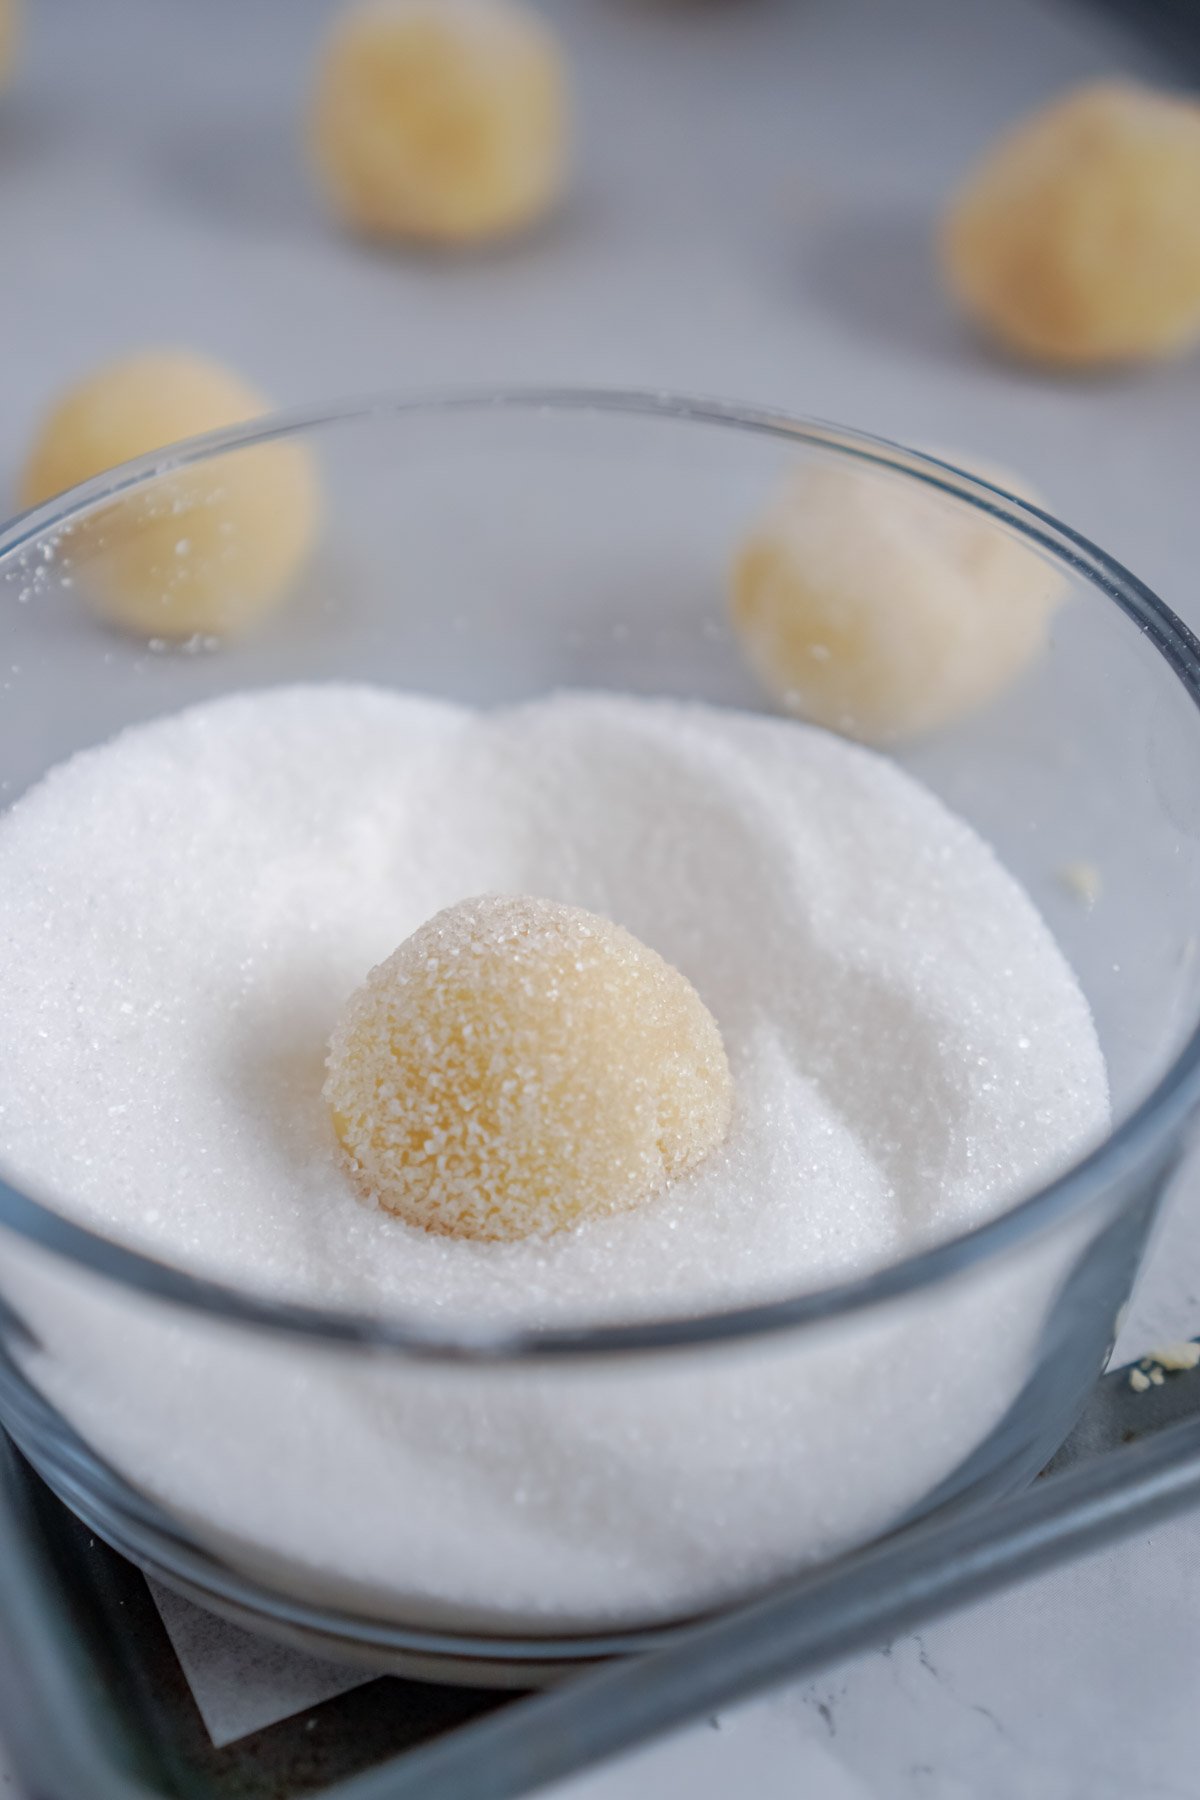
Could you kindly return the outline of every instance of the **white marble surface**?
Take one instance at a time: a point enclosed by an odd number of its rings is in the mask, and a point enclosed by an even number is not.
[[[1153,68],[1148,56],[1077,5],[985,0],[548,0],[576,57],[581,120],[578,182],[569,210],[530,244],[456,261],[366,253],[331,230],[310,197],[298,151],[300,100],[327,0],[26,0],[28,42],[15,88],[0,101],[0,221],[6,244],[0,480],[12,476],[34,419],[58,384],[95,360],[150,341],[196,344],[239,365],[285,403],[392,385],[519,379],[637,383],[714,392],[843,419],[897,437],[977,450],[1024,470],[1069,521],[1103,541],[1197,625],[1195,480],[1200,361],[1121,378],[1069,383],[1015,371],[977,348],[937,293],[928,245],[937,207],[958,169],[995,127],[1065,83],[1096,73]],[[668,1795],[941,1800],[1134,1800],[1199,1794],[1200,1519],[1178,1523],[938,1625],[809,1685],[771,1697],[559,1789],[559,1800],[639,1800]],[[1200,1193],[1185,1184],[1125,1335],[1130,1349],[1200,1326]],[[218,1733],[247,1728],[232,1712],[195,1619],[174,1626]],[[276,1665],[257,1690],[277,1711],[316,1697],[305,1671]]]

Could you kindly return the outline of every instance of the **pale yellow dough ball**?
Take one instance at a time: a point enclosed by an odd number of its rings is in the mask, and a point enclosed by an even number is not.
[[[381,238],[409,238],[455,243],[501,236],[525,228],[551,208],[564,187],[567,157],[568,108],[563,59],[547,24],[513,0],[369,0],[347,12],[336,26],[318,71],[311,123],[312,150],[317,172],[337,213],[356,229]]]
[[[320,509],[312,456],[298,444],[276,443],[233,452],[172,473],[142,493],[111,503],[69,531],[61,553],[75,562],[86,598],[106,620],[143,636],[174,638],[235,633],[251,627],[279,602],[310,551]],[[268,409],[263,396],[221,365],[185,351],[152,351],[106,365],[67,392],[51,410],[36,436],[19,485],[22,505],[34,505],[121,462],[187,438],[255,418]]]
[[[534,898],[486,896],[461,902],[432,918],[371,973],[349,1002],[332,1036],[325,1093],[335,1130],[359,1186],[413,1226],[462,1238],[511,1240],[546,1233],[638,1206],[697,1164],[723,1141],[731,1117],[731,1079],[719,1029],[689,980],[631,934],[596,914]]]
[[[1061,577],[1031,550],[967,507],[921,489],[913,481],[869,470],[816,464],[799,469],[789,478],[739,551],[732,574],[731,614],[746,658],[767,689],[800,717],[874,744],[894,742],[949,724],[997,695],[1030,661],[1044,644],[1049,617],[1062,591]],[[1015,476],[972,462],[974,471],[1002,488],[1033,498]]]
[[[974,171],[948,209],[941,238],[947,283],[969,313],[996,338],[1019,353],[1052,363],[1084,365],[1113,363],[1177,352],[1200,340],[1200,103],[1115,81],[1075,91],[1011,130]]]

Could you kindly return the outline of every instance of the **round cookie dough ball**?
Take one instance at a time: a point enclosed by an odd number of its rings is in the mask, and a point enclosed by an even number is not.
[[[868,469],[812,464],[794,472],[746,540],[734,564],[731,601],[732,617],[746,658],[764,685],[793,712],[838,732],[875,743],[888,743],[919,735],[957,720],[1001,691],[1038,654],[1063,583],[1057,571],[986,517],[903,478]],[[1034,498],[1014,476],[958,459],[995,485]]]
[[[311,549],[319,511],[317,480],[310,453],[299,445],[283,442],[241,449],[170,473],[147,490],[108,504],[73,527],[61,548],[81,570],[81,585],[96,610],[109,621],[143,636],[180,638],[235,633],[253,625],[278,603]],[[255,418],[268,409],[264,397],[222,366],[186,351],[144,352],[105,366],[69,390],[50,411],[35,439],[20,482],[21,505],[32,506],[119,463],[186,438]]]
[[[1089,86],[1060,100],[1009,132],[971,175],[948,209],[941,238],[947,283],[969,313],[1000,341],[1019,353],[1056,364],[1103,364],[1172,353],[1200,340],[1200,104],[1129,83]]]
[[[367,0],[341,18],[319,69],[312,115],[312,145],[317,171],[336,211],[353,227],[372,236],[458,243],[501,236],[527,226],[549,210],[565,184],[568,109],[562,56],[547,25],[513,0]]]
[[[325,1094],[338,1138],[357,1181],[370,1196],[415,1227],[464,1238],[510,1240],[545,1233],[637,1206],[701,1161],[724,1140],[731,1114],[731,1078],[718,1026],[686,977],[626,931],[596,914],[534,898],[486,896],[461,902],[430,919],[374,970],[349,1002],[331,1038]]]

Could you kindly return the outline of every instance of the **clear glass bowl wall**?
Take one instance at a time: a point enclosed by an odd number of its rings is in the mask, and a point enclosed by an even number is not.
[[[0,718],[0,777],[7,802],[61,757],[124,726],[234,689],[300,680],[365,680],[489,706],[578,685],[768,709],[728,629],[727,578],[732,550],[780,477],[804,458],[865,464],[1026,539],[1060,566],[1071,589],[1044,657],[994,704],[899,758],[986,837],[1041,908],[1089,998],[1111,1074],[1117,1128],[1106,1146],[990,1226],[866,1281],[733,1314],[603,1329],[452,1338],[424,1322],[316,1313],[194,1280],[79,1231],[37,1199],[0,1186],[5,1243],[0,1418],[55,1489],[101,1534],[182,1591],[307,1646],[418,1672],[522,1680],[664,1636],[681,1620],[787,1575],[816,1531],[830,1554],[923,1511],[1006,1489],[1032,1476],[1064,1436],[1102,1365],[1197,1089],[1195,920],[1200,854],[1198,667],[1192,638],[1133,578],[1053,521],[936,462],[838,429],[653,396],[506,394],[376,403],[259,427],[304,438],[319,460],[326,507],[321,549],[290,605],[253,638],[213,651],[168,651],[107,632],[80,604],[92,539],[65,527],[120,488],[171,503],[173,459],[159,456],[14,523],[0,543],[5,689]],[[331,1582],[280,1545],[241,1537],[235,1518],[192,1517],[130,1484],[113,1442],[185,1441],[199,1457],[217,1445],[285,1506],[305,1466],[305,1383],[339,1381],[403,1432],[407,1408],[531,1403],[568,1436],[621,1408],[638,1491],[658,1496],[662,1556],[678,1560],[680,1603],[667,1618],[641,1604],[620,1517],[595,1522],[596,1592],[529,1614],[487,1602],[434,1609],[362,1579]],[[730,1548],[723,1569],[688,1575],[687,1535],[674,1525],[686,1487],[720,1509]],[[864,1367],[886,1365],[910,1398],[887,1430],[855,1431],[853,1391]],[[768,1392],[760,1440],[727,1468],[710,1422]],[[122,1347],[120,1391],[95,1392],[88,1335]],[[362,1498],[350,1469],[323,1488],[351,1540]],[[829,1442],[804,1397],[846,1383],[846,1411]],[[823,1507],[831,1458],[854,1458],[857,1504]],[[254,434],[248,427],[184,452],[215,471]],[[1064,864],[1094,863],[1103,886],[1089,909],[1061,878]],[[274,1402],[259,1431],[236,1401],[250,1368]],[[688,1423],[689,1455],[653,1428],[664,1407]],[[124,1422],[99,1450],[91,1423],[106,1414]],[[781,1456],[781,1432],[807,1453]],[[179,1371],[174,1405],[162,1371]]]

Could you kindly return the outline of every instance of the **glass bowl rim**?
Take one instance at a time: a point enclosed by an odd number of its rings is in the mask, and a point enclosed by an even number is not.
[[[873,1272],[812,1290],[692,1314],[622,1323],[530,1327],[508,1322],[450,1327],[420,1317],[386,1315],[271,1297],[181,1269],[75,1223],[0,1177],[0,1226],[103,1279],[233,1325],[441,1363],[524,1362],[684,1349],[795,1330],[866,1311],[929,1287],[1012,1249],[1089,1206],[1173,1146],[1200,1098],[1200,1021],[1167,1069],[1111,1134],[1080,1160],[994,1218]],[[373,395],[273,413],[135,458],[18,515],[0,533],[0,569],[28,547],[104,504],[175,469],[234,450],[376,419],[459,412],[597,413],[694,423],[808,446],[908,477],[969,505],[1026,539],[1098,589],[1147,637],[1200,712],[1200,641],[1144,583],[1087,539],[1035,505],[934,456],[870,433],[774,409],[665,391],[553,386],[479,386]]]

